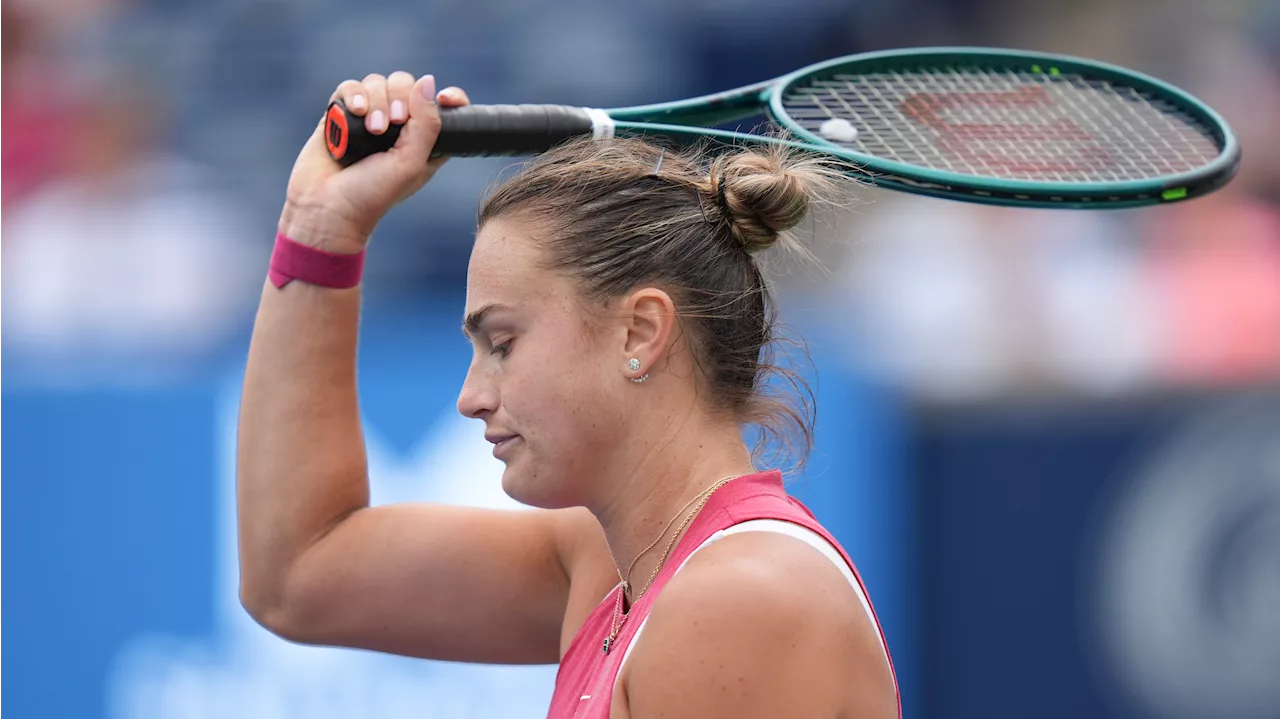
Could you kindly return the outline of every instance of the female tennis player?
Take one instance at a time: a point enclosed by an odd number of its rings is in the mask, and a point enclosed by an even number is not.
[[[457,87],[436,92],[434,78],[398,73],[342,83],[335,92],[374,134],[403,124],[396,147],[342,169],[329,156],[322,124],[309,139],[294,165],[249,354],[239,429],[238,494],[242,602],[258,622],[286,639],[452,661],[560,664],[550,717],[899,717],[899,698],[887,647],[868,598],[847,554],[799,503],[786,495],[779,470],[756,468],[741,431],[749,422],[775,429],[806,414],[761,396],[773,326],[769,292],[753,254],[774,245],[837,180],[810,160],[744,150],[707,159],[631,140],[576,141],[542,155],[484,200],[469,269],[464,330],[475,351],[457,402],[463,414],[483,421],[509,495],[537,510],[503,511],[425,504],[371,507],[356,385],[359,273],[366,242],[383,214],[425,184],[442,163],[429,157],[440,126],[438,107],[468,104]]]

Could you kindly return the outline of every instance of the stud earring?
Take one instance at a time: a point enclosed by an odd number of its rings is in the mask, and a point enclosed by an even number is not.
[[[628,369],[632,371],[637,371],[640,369],[641,363],[638,358],[631,358],[628,362]],[[635,377],[631,378],[631,381],[638,384],[643,382],[650,376],[646,373],[639,377]]]

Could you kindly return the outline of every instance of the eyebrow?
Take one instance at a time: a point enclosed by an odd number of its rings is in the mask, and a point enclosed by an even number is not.
[[[513,307],[499,303],[490,303],[477,310],[466,315],[462,325],[462,333],[469,339],[473,338],[480,330],[482,324],[488,315],[500,311],[514,311]]]

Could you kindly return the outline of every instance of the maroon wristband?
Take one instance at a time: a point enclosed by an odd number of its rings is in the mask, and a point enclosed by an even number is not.
[[[279,289],[295,279],[308,284],[337,289],[352,288],[360,283],[364,264],[365,252],[350,254],[334,253],[310,247],[292,240],[278,232],[270,262],[269,279]]]

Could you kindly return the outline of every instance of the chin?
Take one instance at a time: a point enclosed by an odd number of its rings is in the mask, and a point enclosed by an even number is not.
[[[566,476],[562,473],[548,471],[544,468],[525,467],[521,460],[526,458],[519,458],[507,464],[502,476],[502,488],[507,495],[519,503],[533,507],[545,509],[561,509],[579,504],[570,500],[568,488],[549,478]]]

